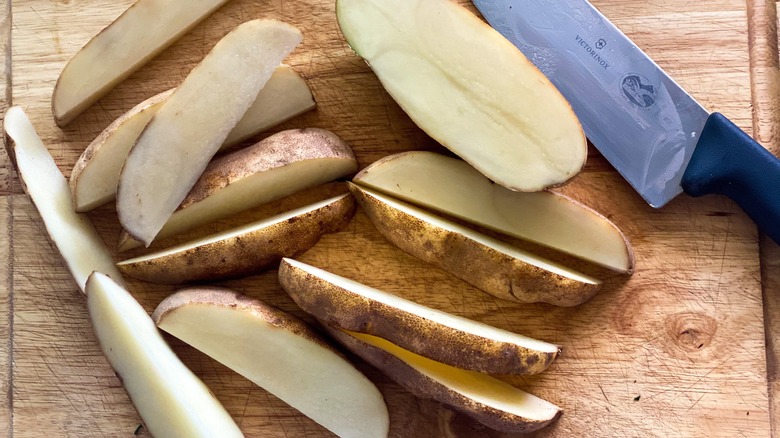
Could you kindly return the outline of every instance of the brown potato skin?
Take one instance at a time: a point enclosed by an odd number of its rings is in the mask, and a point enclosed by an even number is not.
[[[356,332],[368,334],[383,338],[412,352],[455,367],[494,374],[516,375],[541,373],[554,361],[558,354],[539,351],[465,332],[436,323],[417,315],[401,311],[394,307],[377,302],[353,293],[287,263],[283,259],[278,273],[281,286],[293,299],[299,307],[325,324]]]
[[[352,196],[347,196],[315,210],[246,234],[195,247],[162,257],[129,264],[117,264],[121,272],[136,279],[159,284],[171,284],[242,277],[274,266],[284,257],[291,257],[302,253],[314,246],[324,234],[337,232],[349,223],[356,210],[356,205]]]
[[[529,264],[488,247],[461,234],[447,230],[421,220],[382,202],[358,186],[349,183],[350,190],[377,229],[392,243],[404,251],[450,273],[485,292],[499,298],[522,303],[533,303],[542,302],[558,306],[571,307],[584,303],[594,296],[601,284],[590,284],[577,281]]]
[[[368,344],[337,329],[326,325],[325,329],[331,336],[353,353],[381,371],[398,384],[419,398],[432,399],[440,402],[460,412],[493,429],[508,433],[529,433],[540,429],[548,425],[559,417],[563,411],[558,411],[557,415],[545,421],[532,420],[511,414],[485,405],[451,390],[445,386],[420,373],[401,359],[381,349]]]

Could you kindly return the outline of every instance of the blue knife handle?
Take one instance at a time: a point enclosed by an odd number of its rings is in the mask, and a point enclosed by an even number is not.
[[[754,221],[760,230],[773,239],[776,243],[780,243],[780,160],[756,142],[722,114],[712,112],[706,123],[682,180],[682,187],[685,192],[695,197],[711,194],[722,194],[734,200]]]

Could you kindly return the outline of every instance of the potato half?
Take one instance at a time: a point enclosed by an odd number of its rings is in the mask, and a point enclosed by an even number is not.
[[[254,145],[225,156],[211,162],[179,207],[158,234],[157,238],[162,238],[204,225],[310,187],[353,174],[357,169],[357,162],[350,147],[338,136],[328,131],[314,128],[283,131],[267,138]],[[142,244],[123,232],[119,241],[119,251],[138,247]]]
[[[119,378],[148,430],[156,437],[243,437],[242,433],[225,409],[198,377],[185,366],[167,344],[142,306],[124,289],[105,275],[97,272],[90,275],[86,285],[87,307],[92,324],[102,350]]]
[[[587,144],[581,125],[570,105],[555,87],[513,44],[466,9],[449,0],[336,0],[336,12],[340,28],[349,45],[368,62],[388,92],[419,127],[492,180],[510,189],[520,191],[537,191],[566,182],[580,171],[587,159]]]
[[[356,207],[354,200],[348,193],[259,221],[157,252],[124,261],[116,264],[120,271],[132,277],[153,283],[176,284],[195,281],[233,278],[251,274],[273,266],[282,258],[300,254],[314,246],[323,234],[336,232],[345,226],[354,214]]]
[[[437,361],[461,368],[496,374],[533,374],[543,372],[560,353],[557,346],[433,309],[367,286],[295,260],[286,258],[282,260],[278,273],[281,286],[302,309],[327,325],[383,338],[403,348]]]
[[[509,433],[528,433],[547,426],[561,415],[561,409],[555,405],[486,374],[454,367],[411,352],[381,338],[369,335],[344,331],[327,326],[327,331],[336,339],[354,353],[383,372],[401,386],[420,398],[430,398],[445,404],[471,417],[492,429]]]
[[[350,183],[350,189],[377,229],[391,242],[408,253],[437,266],[482,290],[499,298],[524,303],[542,302],[560,306],[576,306],[590,299],[600,289],[601,281],[524,251],[448,220],[438,217],[412,205],[394,199],[373,190],[360,187]]]
[[[172,89],[156,95],[137,105],[112,123],[86,148],[72,170],[70,181],[76,211],[83,212],[91,210],[114,199],[121,169],[131,148],[149,121],[163,103],[175,91]],[[250,107],[222,145],[223,149],[313,108],[315,104],[309,88],[305,81],[289,66],[281,65],[276,70]]]
[[[307,324],[292,315],[230,290],[218,288],[199,288],[181,290],[162,301],[152,316],[158,327],[187,343],[247,378],[339,436],[359,438],[387,437],[389,424],[387,408],[381,394],[373,384]]]
[[[502,233],[544,245],[622,273],[632,273],[634,266],[633,252],[629,243],[617,226],[599,213],[565,196],[547,191],[529,193],[515,192],[493,183],[468,164],[457,159],[426,151],[412,151],[385,157],[364,169],[353,179],[354,183],[420,206],[426,207]]]
[[[225,3],[228,0],[198,0],[183,2],[172,2],[165,0],[138,0],[113,22],[90,40],[67,64],[62,71],[54,88],[52,99],[52,111],[58,127],[64,126],[117,85]]]

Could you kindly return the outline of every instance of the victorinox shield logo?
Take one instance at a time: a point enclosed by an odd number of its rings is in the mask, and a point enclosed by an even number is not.
[[[654,105],[657,97],[656,92],[656,87],[649,82],[645,77],[635,73],[630,73],[621,79],[621,91],[623,96],[631,103],[642,108],[648,108]]]
[[[609,69],[610,65],[605,58],[600,55],[597,51],[604,48],[607,44],[606,40],[600,38],[593,46],[584,39],[584,38],[577,34],[576,40],[579,45],[605,70]]]

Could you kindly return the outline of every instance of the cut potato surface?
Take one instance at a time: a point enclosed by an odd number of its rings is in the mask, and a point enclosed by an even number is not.
[[[554,86],[515,46],[469,11],[449,0],[337,0],[336,5],[338,23],[345,38],[352,48],[369,63],[385,88],[417,125],[436,140],[471,164],[490,179],[510,189],[520,191],[537,191],[567,182],[581,170],[587,157],[587,145],[581,125],[569,104]]]
[[[386,157],[365,168],[352,181],[357,184],[414,204],[432,209],[502,233],[544,245],[622,273],[632,273],[634,266],[633,251],[624,235],[613,223],[597,212],[562,195],[546,191],[530,193],[514,192],[493,183],[468,164],[460,160],[431,152],[413,151]]]
[[[152,320],[143,308],[128,292],[105,275],[97,272],[90,276],[86,286],[88,311],[101,348],[123,385],[149,432],[157,437],[243,437],[241,431],[224,408],[203,383],[179,359],[162,337]]]
[[[510,433],[528,433],[546,426],[556,419],[561,413],[560,408],[542,399],[532,395],[486,374],[454,367],[411,352],[381,338],[369,335],[339,330],[329,326],[328,332],[354,353],[382,371],[397,383],[419,397],[434,399],[470,416],[485,425],[497,430]]]
[[[224,37],[189,75],[157,111],[132,148],[121,172],[117,192],[117,212],[123,228],[133,237],[148,246],[185,197],[219,148],[255,99],[282,60],[298,45],[302,38],[300,31],[290,25],[274,20],[252,20],[241,25]]]
[[[42,218],[48,234],[60,252],[79,288],[84,291],[87,279],[93,271],[104,272],[118,282],[122,282],[122,276],[116,268],[112,257],[89,218],[74,211],[71,193],[67,182],[21,107],[12,107],[6,112],[3,128],[12,141],[13,155],[21,182],[32,200]]]
[[[377,229],[391,242],[408,253],[435,265],[486,292],[500,298],[523,303],[543,302],[560,306],[576,306],[592,298],[601,286],[601,281],[540,257],[520,250],[503,242],[427,212],[417,207],[350,183],[350,189]]]
[[[70,60],[61,73],[55,86],[52,98],[52,110],[56,123],[62,128],[100,98],[226,2],[228,0],[192,0],[185,2],[172,2],[164,0],[138,0],[112,23],[95,36]]]
[[[132,277],[153,283],[172,284],[205,280],[213,280],[238,277],[258,272],[276,265],[280,259],[300,254],[313,247],[324,234],[337,232],[347,224],[355,213],[355,200],[348,194],[344,194],[230,230],[157,252],[124,261],[117,264],[120,271]]]
[[[349,146],[340,138],[329,131],[313,128],[283,131],[267,138],[252,146],[222,157],[210,163],[183,202],[158,234],[158,239],[179,233],[218,220],[294,193],[335,179],[353,174],[357,169],[357,162]],[[120,237],[119,250],[121,251],[142,245],[124,232]]]
[[[74,167],[70,180],[76,210],[80,212],[88,211],[114,199],[121,169],[131,148],[145,127],[164,101],[174,90],[172,89],[154,96],[139,104],[112,123],[86,148]],[[226,148],[242,140],[272,127],[313,108],[315,104],[309,88],[305,81],[289,66],[280,65],[260,92],[252,105],[229,135],[222,147]]]
[[[163,300],[154,312],[153,319],[160,328],[196,348],[265,389],[340,437],[366,438],[387,436],[389,425],[387,409],[381,394],[373,384],[308,325],[292,315],[230,290],[217,288],[184,289]]]
[[[370,287],[292,259],[283,259],[279,269],[279,281],[283,288],[302,309],[327,325],[381,337],[418,354],[462,368],[498,374],[531,374],[543,372],[558,355],[559,350],[557,346],[500,329],[475,321],[436,310]]]

